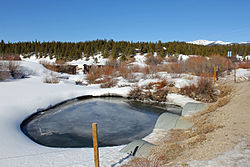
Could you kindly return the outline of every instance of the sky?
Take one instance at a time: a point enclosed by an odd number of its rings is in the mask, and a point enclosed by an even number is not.
[[[0,0],[0,40],[7,42],[30,41],[38,40],[39,41],[70,41],[74,42],[101,39],[112,39],[116,41],[149,41],[154,42],[160,40],[163,42],[176,41],[192,41],[202,39],[215,41],[218,40],[233,42],[250,41],[250,0]]]

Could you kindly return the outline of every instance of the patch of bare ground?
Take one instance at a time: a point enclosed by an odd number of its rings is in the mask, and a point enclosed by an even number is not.
[[[159,140],[156,147],[154,148],[150,157],[146,158],[144,163],[151,159],[157,159],[157,164],[164,167],[171,166],[188,166],[188,162],[195,160],[207,160],[215,158],[227,151],[233,150],[235,146],[243,140],[248,142],[248,147],[250,147],[250,88],[250,82],[243,82],[241,83],[231,84],[219,83],[220,87],[221,95],[217,102],[207,105],[207,109],[201,112],[185,118],[193,122],[195,124],[192,128],[185,130],[171,130],[165,140]],[[140,158],[141,165],[143,161]]]

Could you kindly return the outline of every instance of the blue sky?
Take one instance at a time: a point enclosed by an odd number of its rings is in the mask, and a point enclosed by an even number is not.
[[[229,41],[233,42],[250,41],[250,0],[0,0],[0,38],[6,42],[27,41],[39,40],[40,41],[74,41],[72,42],[100,39],[113,39],[117,41],[123,40],[128,41],[156,41],[160,40],[164,42],[173,41],[191,41],[200,39]]]

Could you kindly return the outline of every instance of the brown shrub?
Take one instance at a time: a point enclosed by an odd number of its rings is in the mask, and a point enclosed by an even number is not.
[[[183,95],[186,95],[196,100],[198,100],[204,102],[212,102],[216,101],[216,97],[213,84],[210,78],[205,77],[201,77],[198,82],[197,85],[197,86],[193,84],[189,86],[186,86],[180,89],[180,93]]]
[[[145,67],[140,69],[140,71],[143,75],[143,76],[145,79],[149,77],[154,77],[158,74],[156,73],[159,72],[162,70],[160,66],[154,65],[149,65]]]
[[[133,66],[135,65],[129,67],[132,73],[133,72],[134,73],[142,71],[141,70],[141,68],[137,65]]]
[[[40,61],[39,63],[41,64],[46,68],[52,71],[56,71],[55,72],[57,71],[57,67],[56,67],[55,63],[50,63],[46,61]]]
[[[167,79],[164,79],[159,82],[152,82],[147,85],[149,88],[149,89],[153,89],[154,87],[158,90],[159,90],[167,86],[168,86],[168,84],[166,80]]]
[[[96,79],[101,78],[102,74],[102,71],[100,70],[101,69],[95,66],[92,66],[90,69],[90,70],[87,76],[88,83],[92,84],[95,83]]]
[[[129,74],[131,71],[128,66],[128,64],[124,63],[122,63],[117,69],[118,72],[119,70],[119,75],[126,79],[127,77],[128,79]]]
[[[132,89],[131,90],[129,94],[129,98],[132,99],[142,101],[148,101],[161,102],[165,102],[166,100],[167,95],[169,91],[167,87],[168,84],[166,80],[162,80],[161,82],[151,83],[150,83],[147,85],[141,86],[137,86]]]
[[[10,75],[8,71],[0,71],[0,81],[2,81],[6,79],[10,78]]]
[[[160,56],[158,56],[148,55],[146,60],[145,63],[149,65],[154,66],[161,64],[164,59],[165,58],[163,58]]]
[[[250,67],[250,61],[246,61],[248,62],[240,62],[237,66],[237,68],[249,69]]]
[[[116,71],[115,67],[113,66],[104,66],[98,70],[101,70],[102,74],[102,75],[107,76],[114,76]]]
[[[192,74],[200,76],[198,75],[201,75],[203,73],[210,73],[214,72],[212,70],[214,69],[209,68],[210,65],[209,64],[208,60],[205,58],[200,56],[198,57],[192,57],[188,58],[185,62],[185,71],[186,71]],[[211,69],[211,71],[209,70]]]
[[[100,87],[103,88],[109,88],[113,87],[117,85],[117,80],[108,78],[105,79],[101,82],[103,82]]]
[[[168,62],[178,62],[178,57],[176,56],[169,56],[167,59]]]
[[[0,54],[0,60],[3,60],[14,61],[12,60],[16,61],[20,61],[21,60],[20,55],[14,54]]]
[[[184,72],[184,66],[183,62],[178,63],[180,62],[172,62],[174,63],[170,63],[162,66],[162,69],[165,71],[169,73],[175,73],[179,74]]]
[[[110,66],[117,67],[119,66],[119,61],[117,59],[109,58],[107,62],[106,61],[106,66]]]
[[[231,60],[228,59],[224,57],[216,55],[213,56],[209,59],[210,67],[211,68],[218,66],[219,68],[218,74],[221,75],[221,73],[229,69],[233,69],[234,65]],[[213,69],[212,70],[213,72]]]
[[[56,64],[58,64],[62,65],[66,63],[66,61],[61,59],[56,59]]]
[[[74,74],[76,74],[76,70],[77,66],[73,65],[59,64],[51,63],[44,61],[40,61],[39,63],[43,65],[46,68],[52,71],[63,73]]]

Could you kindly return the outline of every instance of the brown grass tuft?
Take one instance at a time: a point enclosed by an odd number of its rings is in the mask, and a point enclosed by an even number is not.
[[[44,83],[56,84],[60,82],[60,78],[59,80],[55,75],[54,77],[53,73],[50,73],[50,75],[47,75],[44,79]]]

